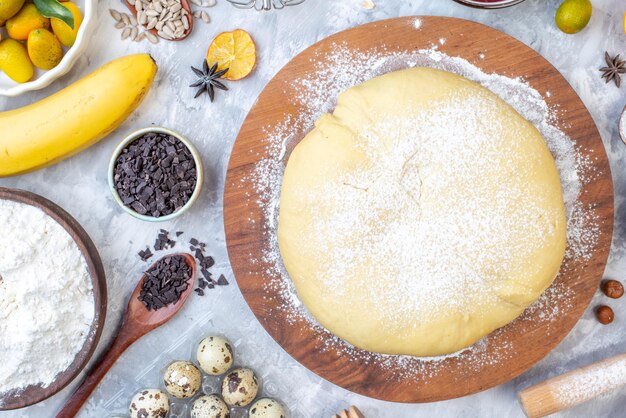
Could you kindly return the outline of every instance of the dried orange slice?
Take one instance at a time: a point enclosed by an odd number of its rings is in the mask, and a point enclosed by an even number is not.
[[[249,75],[255,67],[256,61],[256,46],[252,38],[249,33],[240,29],[230,32],[224,32],[218,35],[213,41],[208,49],[207,60],[210,66],[216,63],[218,64],[218,70],[220,70],[228,68],[228,72],[222,77],[228,80],[239,80]]]

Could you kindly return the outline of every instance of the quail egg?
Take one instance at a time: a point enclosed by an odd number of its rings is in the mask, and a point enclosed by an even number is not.
[[[199,345],[197,351],[197,359],[200,366],[207,374],[217,376],[226,373],[232,366],[234,359],[234,354],[231,344],[224,338],[217,336],[207,336]]]
[[[254,400],[258,392],[258,380],[253,371],[247,368],[238,368],[227,374],[222,384],[222,395],[224,400],[228,405],[241,407],[246,406]]]
[[[202,383],[202,376],[200,371],[193,363],[186,361],[175,361],[168,366],[165,372],[164,379],[165,388],[174,397],[182,399],[189,398],[195,395],[201,387]]]
[[[191,411],[191,418],[230,418],[229,408],[224,401],[216,395],[209,395],[207,396],[203,396],[194,401]]]
[[[251,407],[249,413],[249,418],[287,418],[287,414],[284,407],[277,401],[273,399],[268,398],[264,398],[255,402]]]
[[[157,389],[144,389],[135,395],[132,400],[129,407],[130,418],[165,418],[169,412],[170,406],[167,394]]]

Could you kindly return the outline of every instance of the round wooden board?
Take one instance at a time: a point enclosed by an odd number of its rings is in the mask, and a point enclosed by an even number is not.
[[[97,250],[91,239],[79,223],[66,211],[54,203],[36,194],[21,190],[4,188],[0,187],[0,200],[11,200],[39,208],[61,225],[68,232],[79,248],[85,258],[92,281],[95,311],[88,338],[68,369],[58,375],[53,383],[44,388],[34,385],[14,393],[10,393],[0,399],[0,411],[17,409],[38,403],[52,396],[60,391],[72,381],[84,368],[92,356],[98,344],[104,325],[107,307],[107,292],[104,268]]]
[[[266,87],[249,113],[234,146],[227,175],[224,202],[225,228],[230,259],[239,286],[247,302],[263,326],[286,351],[305,366],[322,377],[346,389],[367,396],[395,402],[431,402],[469,395],[505,382],[523,373],[554,349],[573,327],[589,304],[603,274],[611,244],[613,223],[613,197],[611,173],[600,136],[586,108],[569,84],[552,65],[529,47],[509,36],[486,26],[465,20],[442,17],[420,17],[422,27],[415,29],[415,16],[376,22],[338,33],[310,47],[287,64]],[[303,110],[289,98],[296,95],[292,80],[316,75],[316,61],[330,54],[340,43],[350,49],[366,51],[384,46],[387,50],[402,52],[431,47],[440,38],[447,40],[439,49],[447,55],[463,57],[487,73],[497,73],[511,78],[522,77],[545,97],[549,105],[561,109],[559,125],[575,142],[579,151],[587,155],[598,174],[585,185],[580,201],[584,205],[595,205],[595,212],[601,221],[598,242],[590,259],[566,260],[554,285],[561,292],[572,296],[558,310],[557,317],[550,321],[540,320],[543,310],[528,311],[516,321],[486,337],[484,359],[499,357],[502,361],[471,361],[465,356],[451,357],[436,363],[414,359],[409,371],[365,359],[368,353],[362,352],[363,358],[327,348],[331,335],[314,329],[305,319],[292,318],[281,306],[284,296],[270,281],[271,264],[264,261],[264,250],[267,246],[265,215],[258,203],[264,198],[251,181],[257,163],[269,157],[267,129],[285,120],[287,115],[296,118]],[[296,143],[307,133],[295,131]]]

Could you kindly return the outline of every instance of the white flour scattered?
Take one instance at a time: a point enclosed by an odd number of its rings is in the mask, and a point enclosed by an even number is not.
[[[302,203],[286,209],[307,219],[308,228],[300,232],[306,237],[297,247],[309,259],[324,261],[317,267],[315,277],[305,277],[315,281],[317,290],[332,300],[343,300],[356,283],[370,292],[359,295],[368,312],[358,311],[358,317],[368,321],[385,320],[389,334],[403,333],[408,324],[430,322],[454,309],[473,317],[500,305],[510,292],[501,279],[511,277],[532,283],[536,270],[519,262],[534,258],[551,245],[556,233],[553,222],[561,217],[561,210],[540,204],[535,193],[529,193],[528,184],[534,182],[535,166],[528,165],[528,160],[510,156],[523,155],[526,138],[518,141],[528,125],[520,119],[503,124],[495,116],[501,107],[490,92],[476,89],[470,95],[454,93],[444,99],[438,99],[434,108],[412,111],[411,116],[371,116],[377,122],[361,127],[355,148],[367,159],[366,169],[324,179],[324,186],[299,188],[296,193]],[[364,284],[363,278],[382,278]],[[479,108],[480,112],[458,111]],[[533,190],[541,190],[542,185],[533,185]],[[516,175],[512,178],[508,174],[512,169]],[[317,208],[308,213],[307,207]]]
[[[549,387],[554,397],[563,403],[572,406],[579,404],[585,401],[596,397],[604,393],[615,389],[624,385],[626,381],[626,359],[620,358],[614,361],[600,367],[596,367],[590,366],[591,370],[587,373],[583,373],[566,382],[559,384],[557,381],[553,386]]]
[[[32,385],[49,386],[58,374],[68,368],[88,337],[94,314],[94,305],[91,281],[86,262],[79,248],[65,229],[40,209],[16,202],[0,200],[0,404],[3,394]]]
[[[262,262],[271,266],[266,273],[268,284],[280,290],[284,301],[280,309],[285,310],[293,321],[306,319],[315,330],[325,335],[328,351],[335,351],[349,358],[358,358],[367,362],[376,362],[395,370],[398,377],[413,376],[418,372],[434,374],[443,359],[456,359],[475,365],[477,372],[484,364],[496,364],[509,358],[515,350],[501,338],[501,330],[496,331],[482,341],[467,349],[447,356],[427,359],[404,356],[392,356],[363,352],[331,334],[317,323],[299,300],[292,282],[283,266],[276,235],[278,209],[282,178],[288,152],[293,146],[296,132],[308,132],[322,114],[332,112],[338,95],[349,88],[382,74],[407,67],[424,66],[453,72],[481,84],[502,98],[540,130],[555,159],[560,176],[568,221],[568,246],[566,258],[590,259],[599,237],[599,221],[593,208],[585,207],[579,200],[582,186],[597,176],[590,161],[577,149],[571,139],[558,128],[556,111],[549,108],[541,94],[522,79],[513,79],[495,74],[487,74],[461,57],[451,57],[434,48],[405,53],[389,52],[384,49],[366,52],[351,50],[343,45],[336,45],[333,52],[316,60],[317,73],[292,82],[296,94],[292,101],[305,110],[296,118],[287,118],[280,124],[267,128],[267,146],[269,158],[259,162],[252,177],[246,181],[252,181],[260,197],[258,204],[264,211],[267,242]],[[538,312],[541,319],[549,323],[557,319],[559,312],[571,309],[572,291],[559,281],[559,276],[551,287],[517,321],[531,326]],[[422,25],[416,21],[416,28]],[[489,345],[495,339],[497,344]]]

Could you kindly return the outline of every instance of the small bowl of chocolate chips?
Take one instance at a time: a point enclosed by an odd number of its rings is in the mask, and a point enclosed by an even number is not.
[[[122,209],[138,219],[154,222],[168,221],[181,215],[189,209],[197,199],[201,190],[203,179],[202,161],[198,152],[192,143],[179,134],[163,127],[149,127],[135,132],[125,138],[114,151],[109,166],[109,184],[113,197]]]

